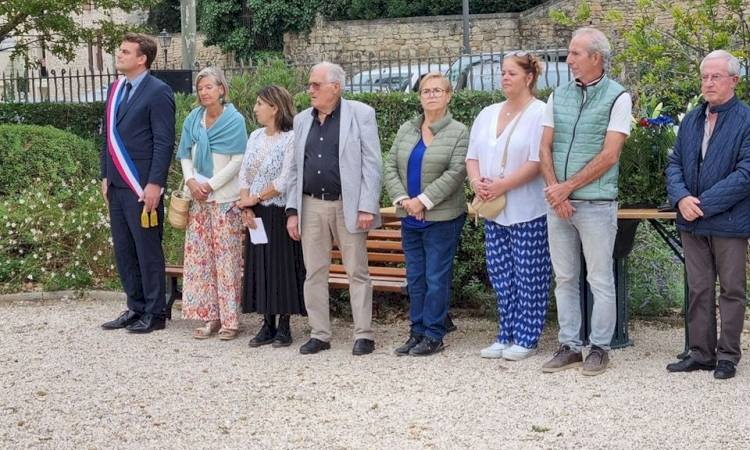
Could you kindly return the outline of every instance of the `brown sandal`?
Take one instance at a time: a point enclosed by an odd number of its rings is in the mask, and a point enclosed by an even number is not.
[[[240,330],[234,329],[221,328],[218,332],[218,336],[220,340],[232,340],[238,337],[239,331]]]
[[[193,338],[198,339],[208,339],[212,335],[218,331],[221,327],[220,321],[205,321],[203,327],[196,328],[193,334]]]

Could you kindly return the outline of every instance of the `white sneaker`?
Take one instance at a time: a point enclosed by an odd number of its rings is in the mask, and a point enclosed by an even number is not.
[[[483,358],[496,359],[503,358],[503,351],[511,347],[511,345],[502,343],[494,342],[493,344],[485,348],[480,351],[480,356]]]
[[[518,345],[514,345],[507,349],[502,352],[502,357],[507,360],[516,361],[524,359],[537,353],[537,348],[526,348]]]

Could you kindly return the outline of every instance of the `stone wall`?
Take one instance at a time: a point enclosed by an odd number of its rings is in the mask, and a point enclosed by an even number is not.
[[[388,56],[417,53],[456,57],[462,48],[462,16],[450,16],[403,18],[366,21],[338,21],[330,22],[319,18],[311,31],[305,34],[284,34],[284,51],[286,58],[302,64],[327,59],[337,61],[348,58]],[[573,15],[583,0],[552,0],[520,13],[471,15],[471,47],[473,51],[496,49],[542,49],[566,47],[573,29],[554,23],[550,16],[550,10],[563,10]],[[637,0],[595,0],[585,2],[590,6],[592,13],[590,24],[603,30],[611,39],[615,48],[622,45],[621,34],[633,21]],[[667,28],[672,24],[669,12],[655,11],[657,22]],[[617,29],[605,20],[610,12],[618,12],[624,19]],[[750,0],[744,0],[745,4],[750,8]]]
[[[424,17],[372,20],[340,21],[330,22],[318,18],[312,30],[306,34],[297,34],[287,33],[284,37],[284,55],[289,59],[299,63],[308,63],[325,59],[339,60],[343,56],[357,58],[377,57],[379,55],[412,55],[451,56],[460,53],[463,43],[463,24],[461,15]],[[471,46],[474,50],[519,48],[518,20],[519,15],[515,13],[473,15],[471,21]]]

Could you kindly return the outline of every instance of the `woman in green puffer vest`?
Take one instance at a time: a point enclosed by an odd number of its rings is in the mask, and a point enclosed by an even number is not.
[[[420,100],[424,113],[400,126],[385,166],[384,184],[402,222],[402,239],[406,262],[411,325],[410,336],[405,344],[395,350],[396,355],[426,356],[442,351],[452,282],[453,261],[466,215],[466,201],[464,190],[466,175],[465,159],[468,145],[468,131],[466,126],[454,120],[448,110],[452,90],[449,82],[441,73],[426,74],[420,82]]]

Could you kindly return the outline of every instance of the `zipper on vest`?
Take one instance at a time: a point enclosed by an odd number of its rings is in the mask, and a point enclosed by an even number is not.
[[[589,97],[585,93],[583,87],[582,89],[582,98],[581,105],[579,109],[578,115],[574,124],[571,140],[567,153],[564,171],[565,179],[562,181],[568,181],[568,167],[569,159],[576,133],[577,125],[579,121],[585,104]]]

